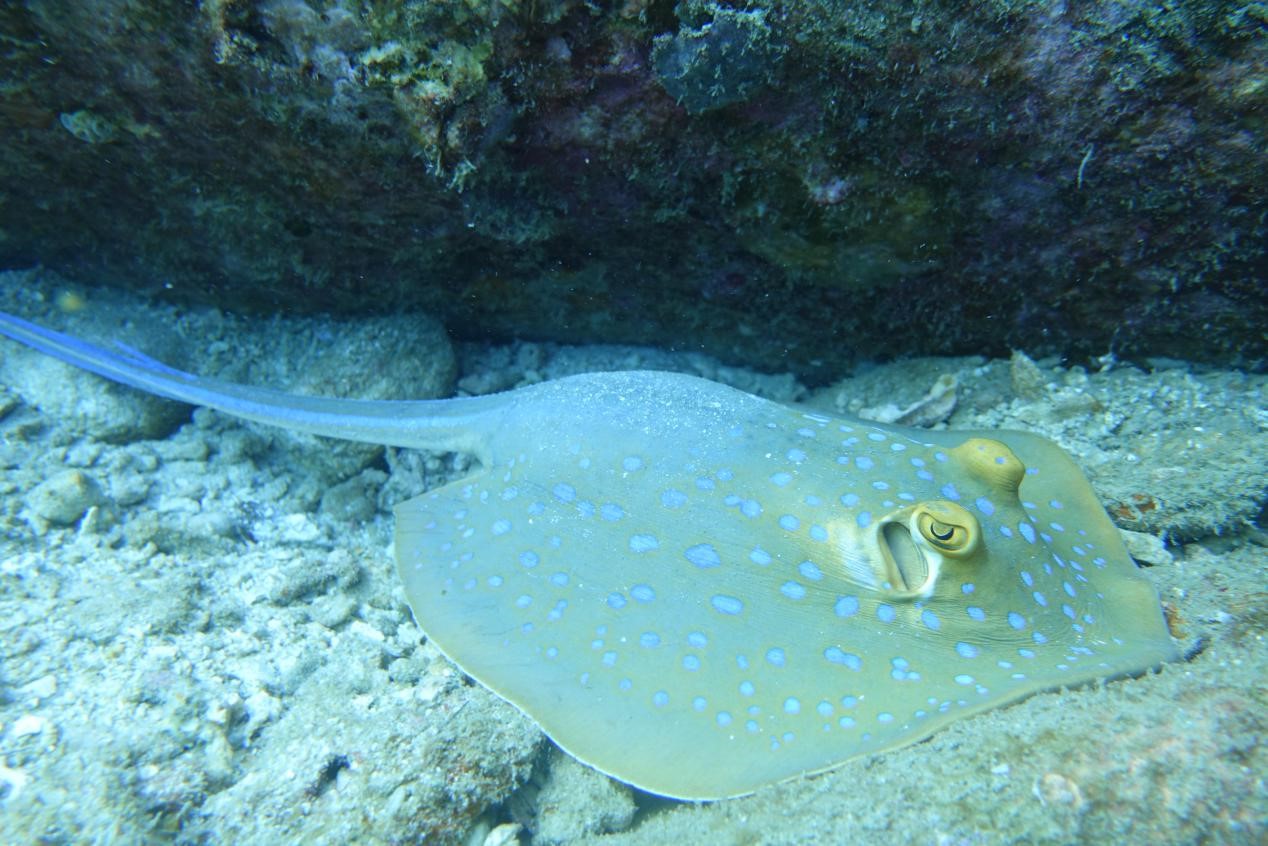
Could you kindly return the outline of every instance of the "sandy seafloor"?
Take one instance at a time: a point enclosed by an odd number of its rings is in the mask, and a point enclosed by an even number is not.
[[[341,323],[315,319],[244,319],[217,312],[154,307],[35,272],[0,274],[0,308],[99,340],[118,338],[170,364],[205,375],[299,392],[380,398],[485,393],[589,369],[678,368],[777,399],[835,411],[915,403],[947,373],[958,380],[950,427],[1023,428],[1049,436],[1073,453],[1124,528],[1167,607],[1182,649],[1193,657],[1143,677],[1047,693],[952,724],[929,740],[738,799],[704,804],[670,802],[633,791],[563,756],[514,708],[468,680],[422,639],[405,603],[391,556],[391,504],[464,475],[466,458],[331,443],[144,396],[0,340],[0,844],[379,844],[446,843],[748,844],[1263,843],[1268,835],[1268,756],[1264,755],[1268,537],[1257,525],[1268,489],[1265,377],[1165,360],[1104,362],[1093,372],[1026,360],[920,359],[866,369],[829,387],[809,392],[792,377],[728,368],[705,356],[634,348],[455,345],[428,319],[397,317]]]

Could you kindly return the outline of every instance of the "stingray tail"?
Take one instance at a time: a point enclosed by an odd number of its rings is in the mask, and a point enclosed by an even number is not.
[[[159,362],[117,341],[112,348],[101,347],[0,311],[0,334],[75,366],[111,380],[158,396],[214,409],[244,419],[335,438],[397,446],[461,451],[481,453],[502,405],[495,397],[405,401],[352,400],[303,396],[200,377]]]

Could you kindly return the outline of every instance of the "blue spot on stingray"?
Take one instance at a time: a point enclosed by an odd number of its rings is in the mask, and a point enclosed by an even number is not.
[[[769,565],[773,558],[764,550],[759,547],[750,552],[749,558],[752,562],[761,566]]]
[[[811,561],[807,560],[798,565],[798,572],[805,578],[812,581],[820,581],[823,577],[823,572]]]
[[[995,507],[991,501],[983,496],[976,499],[976,505],[979,511],[985,515],[989,516],[994,514],[995,510]]]
[[[654,648],[659,646],[661,641],[659,635],[653,632],[645,632],[640,635],[640,645],[646,648]]]
[[[972,583],[963,583],[961,586],[961,590],[963,594],[967,595],[972,594],[975,590],[975,585]]]
[[[958,654],[966,658],[973,658],[979,656],[979,651],[977,647],[971,644],[964,642],[958,642],[955,647]]]
[[[562,482],[555,485],[552,492],[557,499],[563,502],[571,502],[575,500],[576,496],[575,488],[568,484]]]
[[[872,517],[871,513],[868,511],[862,511],[857,515],[856,520],[857,525],[861,528],[865,528],[870,524]]]
[[[768,650],[765,657],[768,663],[774,666],[781,667],[785,666],[786,660],[785,650],[775,647]]]
[[[885,623],[889,623],[893,622],[896,616],[895,608],[887,604],[881,604],[877,606],[876,615],[879,620]]]
[[[1028,587],[1033,586],[1033,578],[1028,571],[1021,571],[1019,575],[1024,584]]]
[[[740,599],[727,595],[718,594],[711,597],[711,606],[720,613],[728,615],[736,615],[741,614],[744,608],[743,603]]]
[[[688,634],[687,641],[692,647],[702,648],[708,645],[708,639],[702,632],[694,631]]]
[[[806,593],[806,588],[798,582],[792,581],[787,581],[781,585],[780,592],[786,597],[790,599],[799,600],[805,597]]]
[[[675,489],[667,489],[661,493],[661,503],[664,507],[673,509],[681,507],[687,503],[687,498],[685,494]]]
[[[874,466],[874,462],[870,457],[864,456],[859,456],[855,458],[855,464],[858,469],[866,471],[872,469]]]
[[[860,500],[859,495],[852,493],[848,493],[840,496],[840,502],[847,507],[853,507],[859,504]]]
[[[631,597],[640,602],[652,602],[655,598],[655,591],[648,584],[636,584],[630,588],[629,592]]]
[[[621,519],[624,515],[623,509],[618,505],[614,503],[607,503],[600,507],[600,514],[605,520],[614,521]]]
[[[659,546],[658,540],[654,536],[646,534],[635,534],[630,537],[629,542],[629,548],[632,552],[639,553],[643,553],[656,550]]]
[[[569,582],[569,577],[567,573],[563,572],[556,572],[551,577],[551,583],[559,587],[565,587]]]
[[[1026,622],[1022,615],[1014,611],[1010,611],[1007,615],[1007,620],[1010,626],[1018,630],[1025,628]]]
[[[770,477],[770,481],[777,486],[784,486],[790,483],[792,479],[792,474],[785,472],[779,472],[774,474]]]
[[[800,525],[798,518],[792,515],[785,514],[780,517],[778,521],[780,527],[788,531],[795,531]]]
[[[636,456],[627,456],[622,461],[622,468],[628,472],[633,472],[643,468],[643,463],[642,459]]]
[[[683,553],[689,562],[702,569],[720,566],[722,562],[716,549],[711,544],[705,543],[690,547]]]
[[[516,606],[520,608],[527,608],[532,602],[532,597],[526,594],[523,594],[518,597],[515,602]]]
[[[860,606],[858,598],[854,596],[845,596],[839,597],[834,606],[834,611],[837,616],[844,618],[851,617],[858,613]]]
[[[493,535],[498,536],[508,533],[512,528],[510,520],[501,519],[493,522],[491,529]]]
[[[693,710],[700,712],[704,711],[707,706],[706,698],[697,696],[698,697],[693,698],[692,703]]]
[[[941,487],[940,492],[942,496],[949,500],[960,500],[960,495],[958,491],[952,483],[946,483]]]
[[[844,729],[849,729],[854,727],[856,723],[854,719],[848,716],[843,716],[838,721],[839,726]]]
[[[926,609],[922,611],[921,618],[924,625],[931,630],[938,631],[941,627],[941,622],[933,611]]]
[[[616,652],[612,651],[608,651],[603,654],[601,658],[601,663],[610,667],[615,665],[617,658]]]
[[[861,658],[857,655],[851,653],[847,653],[838,647],[833,646],[826,649],[823,654],[825,659],[831,663],[841,665],[853,670],[857,671],[861,669]]]
[[[744,500],[740,505],[739,509],[742,514],[747,517],[754,518],[758,516],[762,513],[762,508],[760,504],[754,500]]]
[[[662,707],[668,704],[669,698],[668,693],[662,690],[653,694],[652,700],[654,705],[658,707]]]
[[[794,463],[803,463],[807,458],[806,453],[800,449],[795,448],[788,450],[786,455],[786,459]]]
[[[730,713],[723,711],[717,713],[716,718],[718,725],[724,727],[729,726],[732,722],[732,717]]]
[[[834,710],[834,709],[831,703],[825,700],[820,702],[816,707],[816,711],[823,717],[830,717]]]
[[[1042,607],[1047,607],[1047,601],[1043,594],[1039,591],[1035,591],[1032,595],[1035,602]]]
[[[684,669],[695,672],[700,669],[701,664],[700,660],[697,656],[689,654],[683,657],[681,662]]]
[[[1029,543],[1034,544],[1036,540],[1036,535],[1033,526],[1028,522],[1023,521],[1018,524],[1018,529],[1020,533]]]
[[[980,622],[984,621],[986,618],[985,612],[982,608],[975,606],[970,606],[966,608],[966,612],[971,619]]]
[[[823,526],[816,524],[811,526],[809,533],[812,539],[822,542],[828,540],[828,535],[827,531]]]
[[[618,592],[614,592],[609,594],[606,600],[606,604],[613,609],[620,609],[626,606],[627,601],[624,595]]]
[[[525,551],[520,554],[519,559],[522,566],[530,569],[536,567],[540,560],[538,555],[532,551]]]
[[[749,696],[753,696],[755,692],[755,687],[751,681],[745,680],[739,686],[739,690],[741,694],[747,697]]]
[[[792,714],[799,714],[801,709],[800,701],[794,697],[788,697],[785,701],[783,707],[785,713]]]

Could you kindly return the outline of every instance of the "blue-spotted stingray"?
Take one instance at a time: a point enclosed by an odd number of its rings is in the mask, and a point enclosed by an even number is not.
[[[407,597],[421,630],[462,670],[531,717],[563,750],[604,773],[656,794],[685,799],[727,798],[924,738],[953,720],[1047,689],[1143,671],[1176,657],[1154,589],[1139,573],[1085,478],[1062,449],[1028,433],[915,430],[793,408],[685,374],[638,371],[580,375],[484,397],[423,401],[364,401],[300,396],[202,378],[166,366],[122,346],[108,350],[3,314],[0,332],[56,358],[141,390],[260,422],[335,438],[475,454],[481,467],[469,477],[398,505],[394,552]]]

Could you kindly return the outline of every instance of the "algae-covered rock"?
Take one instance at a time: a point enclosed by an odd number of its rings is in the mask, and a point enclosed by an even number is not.
[[[430,310],[462,336],[677,345],[823,382],[854,361],[910,355],[1007,353],[1133,358],[1164,354],[1261,368],[1268,357],[1260,269],[1265,263],[1264,185],[1265,14],[1258,3],[932,4],[822,0],[737,4],[700,0],[588,4],[575,1],[451,3],[285,0],[72,4],[34,0],[2,5],[5,145],[0,146],[0,264],[58,269],[81,281],[236,310],[381,313]]]

